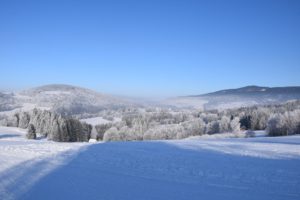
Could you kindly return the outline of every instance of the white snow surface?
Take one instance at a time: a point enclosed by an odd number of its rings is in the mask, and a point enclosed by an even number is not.
[[[268,199],[272,200],[281,199],[287,200],[292,199],[300,199],[300,136],[244,138],[196,138],[185,140],[138,142],[83,143],[58,143],[45,140],[28,140],[24,138],[25,130],[14,128],[0,127],[0,199],[100,199],[104,200],[119,199],[125,200],[164,199],[182,199],[186,200],[211,199]]]
[[[93,126],[95,126],[101,124],[105,124],[114,122],[118,122],[121,121],[121,118],[114,118],[113,121],[111,121],[107,120],[102,117],[96,117],[92,118],[80,119],[80,121],[85,122]]]
[[[82,119],[79,121],[85,122],[93,126],[100,124],[105,124],[110,123],[110,121],[102,118],[103,117],[93,117],[95,118],[90,118]]]

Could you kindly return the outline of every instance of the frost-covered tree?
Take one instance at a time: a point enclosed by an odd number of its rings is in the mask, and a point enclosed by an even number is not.
[[[200,116],[201,119],[207,124],[211,122],[216,121],[219,119],[218,115],[214,113],[202,113]]]
[[[240,119],[237,117],[233,118],[230,122],[230,132],[232,132],[236,133],[240,131]]]
[[[7,117],[6,124],[8,127],[18,127],[19,123],[19,115],[17,114],[13,114],[15,115],[9,116]]]
[[[277,136],[286,135],[299,134],[300,132],[300,110],[296,110],[292,111],[287,111],[283,113],[280,113],[272,114],[269,119],[267,125],[267,131],[270,136]]]
[[[90,137],[92,126],[84,122],[83,123],[75,119],[68,119],[67,122],[67,124],[69,132],[68,137],[69,135],[69,141],[74,142],[84,141],[88,141],[90,138]]]
[[[74,113],[80,112],[77,114],[72,114],[72,116],[66,116],[49,111],[35,109],[28,112],[18,112],[14,114],[0,119],[2,125],[26,128],[29,124],[33,124],[37,132],[51,140],[68,142],[73,141],[87,141],[90,137],[91,126],[80,122],[78,117],[83,117],[87,118],[94,117],[101,117],[120,118],[121,121],[114,120],[110,124],[98,125],[95,128],[98,140],[110,141],[115,140],[172,139],[208,134],[231,132],[239,132],[241,127],[246,130],[262,130],[267,128],[271,135],[287,135],[300,133],[300,101],[279,105],[257,106],[219,111],[196,111],[187,109],[167,108],[127,108],[122,108],[115,110],[102,110],[96,113],[83,113],[79,110],[74,110]]]
[[[107,130],[111,128],[113,125],[112,123],[108,123],[104,124],[100,124],[95,126],[95,128],[97,132],[97,134],[96,139],[99,140],[103,140],[104,134]]]
[[[186,137],[183,126],[182,126],[178,124],[169,124],[167,125],[160,125],[156,127],[154,127],[145,132],[143,140],[156,140],[175,139],[180,139]]]
[[[299,128],[300,126],[300,110],[296,110],[292,111],[287,111],[283,114],[281,116],[284,124],[286,128],[286,135],[299,134],[300,134]]]
[[[42,136],[46,137],[50,140],[61,142],[89,141],[91,130],[92,126],[87,124],[79,121],[80,120],[64,117],[59,114],[54,113],[50,111],[44,110],[34,109],[29,112],[20,112],[16,113],[12,116],[7,118],[7,126],[13,126],[23,128],[27,128],[31,123],[34,127],[36,132],[40,133]]]
[[[252,116],[250,115],[243,115],[245,116],[241,116],[240,119],[241,128],[245,130],[251,129],[251,120]]]
[[[37,135],[36,137],[36,132],[35,128],[33,124],[29,124],[27,130],[26,138],[29,139],[36,139]]]
[[[267,125],[267,131],[270,136],[278,136],[285,135],[286,133],[286,128],[283,122],[283,119],[281,114],[273,114],[269,119]]]
[[[205,134],[205,122],[200,118],[196,118],[198,119],[195,119],[181,123],[182,127],[183,126],[187,137],[192,136],[202,135]]]
[[[220,133],[222,133],[229,132],[230,130],[230,118],[226,116],[222,116],[222,117],[219,124]]]
[[[30,120],[30,115],[26,112],[21,112],[19,115],[19,122],[18,127],[22,128],[24,129],[28,127]]]
[[[220,132],[220,128],[219,121],[213,121],[209,123],[208,123],[206,127],[206,133],[209,134],[213,134],[218,133]]]

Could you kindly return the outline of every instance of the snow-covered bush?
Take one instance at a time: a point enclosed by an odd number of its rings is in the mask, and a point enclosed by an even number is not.
[[[121,139],[118,129],[115,127],[111,127],[111,128],[106,131],[105,131],[103,139],[103,141],[120,141]]]

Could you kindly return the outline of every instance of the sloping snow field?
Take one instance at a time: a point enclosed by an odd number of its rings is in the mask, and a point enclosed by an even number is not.
[[[300,136],[295,136],[271,138],[265,137],[246,139],[241,138],[184,140],[169,141],[137,142],[85,143],[57,143],[44,140],[24,140],[24,130],[14,128],[0,127],[0,199],[94,199],[109,200],[113,199],[130,200],[182,199],[186,200],[213,199],[268,199],[272,200],[281,199],[286,200],[293,199],[300,200]]]

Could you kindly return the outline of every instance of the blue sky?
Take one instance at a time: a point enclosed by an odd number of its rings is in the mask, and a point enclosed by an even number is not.
[[[240,87],[248,85],[277,86],[300,85],[300,0],[282,0],[209,0],[205,1],[195,0],[154,0],[144,1],[120,0],[94,1],[88,0],[30,1],[0,0],[0,89],[20,89],[52,83],[61,83],[77,85],[112,94],[143,96],[169,96],[199,94],[222,89]]]

